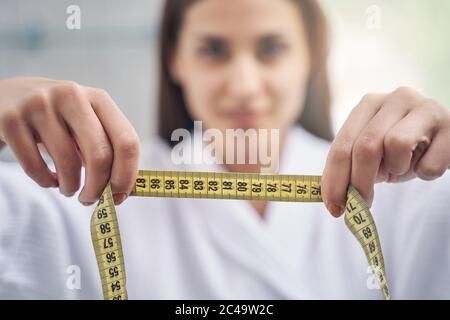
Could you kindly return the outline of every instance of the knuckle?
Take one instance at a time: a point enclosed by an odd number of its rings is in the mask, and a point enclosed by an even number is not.
[[[365,94],[362,98],[360,104],[364,105],[373,104],[378,97],[378,94],[372,93],[367,93],[369,94]]]
[[[352,148],[352,143],[348,140],[345,139],[341,141],[335,141],[332,146],[330,153],[331,160],[335,162],[340,163],[347,161],[351,158]]]
[[[0,119],[0,125],[3,131],[6,133],[14,132],[20,125],[21,121],[21,118],[20,113],[14,110],[9,110],[4,113]]]
[[[27,109],[31,111],[32,110],[34,114],[38,113],[39,114],[45,113],[51,105],[51,99],[48,92],[45,90],[41,89],[37,89],[31,95],[29,103],[27,104],[28,108]]]
[[[358,138],[356,142],[355,141],[354,152],[355,158],[358,159],[363,160],[370,159],[375,156],[376,156],[380,148],[380,144],[378,140],[374,135],[370,134],[365,134]]]
[[[110,146],[103,145],[96,148],[96,149],[93,153],[91,159],[92,164],[95,168],[104,172],[105,171],[109,171],[113,160],[113,153],[110,147]]]
[[[94,89],[95,94],[104,99],[111,99],[111,97],[108,91],[104,89],[100,88],[95,88],[97,89]]]
[[[26,174],[34,180],[39,183],[38,179],[36,178],[39,176],[39,172],[42,168],[40,164],[35,161],[29,160],[27,160],[22,163],[22,165],[23,169]]]
[[[384,141],[384,145],[385,149],[390,150],[411,151],[412,145],[411,147],[410,142],[407,135],[396,132],[390,132],[386,134]]]
[[[134,132],[132,133],[123,134],[119,139],[117,149],[118,147],[118,153],[122,156],[127,158],[131,158],[133,159],[139,156],[140,152],[140,142],[138,136]]]
[[[421,179],[426,180],[433,180],[439,177],[440,177],[446,172],[447,168],[443,166],[438,163],[429,161],[421,161],[416,169],[416,173]]]
[[[96,102],[99,104],[107,106],[115,105],[115,103],[113,99],[107,90],[100,88],[94,88],[91,92]]]
[[[80,170],[81,166],[81,162],[78,156],[74,156],[73,154],[68,154],[65,156],[61,157],[60,167],[61,165],[61,167],[65,172],[74,173]]]
[[[66,99],[69,99],[73,101],[77,101],[81,99],[82,95],[82,90],[81,86],[77,83],[73,81],[60,81],[55,87],[55,93],[58,97]]]
[[[427,98],[422,102],[421,107],[428,115],[428,116],[433,123],[435,123],[439,124],[446,120],[447,120],[446,115],[443,108],[439,105],[433,100],[428,98]]]
[[[401,98],[408,99],[412,99],[410,100],[417,98],[417,92],[413,89],[409,87],[405,86],[401,86],[394,90],[393,94]]]
[[[379,93],[368,93],[363,96],[358,104],[352,109],[351,114],[362,112],[365,110],[369,109],[378,108],[379,104],[381,103],[381,99],[383,95]]]
[[[333,185],[332,183],[329,183],[322,193],[322,197],[323,197],[325,203],[341,203],[342,201],[342,197],[340,196],[341,192],[341,191],[336,189]]]

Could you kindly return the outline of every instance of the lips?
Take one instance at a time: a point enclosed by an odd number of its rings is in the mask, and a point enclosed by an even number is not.
[[[264,118],[265,114],[261,113],[244,111],[230,111],[225,114],[225,116],[229,119],[238,127],[244,128],[247,127],[255,127]]]

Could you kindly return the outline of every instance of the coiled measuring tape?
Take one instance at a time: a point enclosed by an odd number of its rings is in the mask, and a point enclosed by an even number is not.
[[[233,199],[302,202],[321,202],[320,176],[236,173],[155,171],[140,170],[130,196],[155,197]],[[118,223],[110,185],[109,183],[103,193],[91,218],[91,234],[100,274],[104,298],[116,300],[127,299],[126,280],[125,269]],[[348,190],[345,214],[344,218],[346,225],[359,242],[376,277],[380,288],[386,300],[390,299],[382,250],[375,223],[367,205],[356,189],[350,186]]]

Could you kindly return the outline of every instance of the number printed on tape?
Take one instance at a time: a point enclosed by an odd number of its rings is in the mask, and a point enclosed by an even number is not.
[[[304,202],[321,202],[320,176],[288,175],[241,173],[191,172],[140,170],[135,181],[131,196],[153,197],[199,198],[256,200]],[[126,287],[126,276],[118,221],[109,183],[103,193],[91,218],[91,236],[98,265],[102,284],[104,298],[114,300],[124,300],[128,298]],[[348,228],[356,238],[362,247],[370,266],[376,271],[382,293],[385,299],[390,299],[382,251],[380,241],[372,215],[367,205],[355,188],[351,186],[348,189],[346,208],[344,219]]]

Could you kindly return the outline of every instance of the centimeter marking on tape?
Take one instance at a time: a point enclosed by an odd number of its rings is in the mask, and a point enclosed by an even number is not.
[[[320,187],[321,176],[236,173],[159,171],[140,170],[130,196],[153,197],[196,198],[229,199],[278,201],[305,202],[322,202]],[[110,184],[104,190],[91,219],[91,234],[100,274],[104,298],[116,300],[127,299],[125,267],[124,262],[119,229]],[[348,190],[345,214],[344,218],[346,225],[359,242],[373,271],[377,278],[381,290],[385,299],[390,299],[381,245],[375,223],[367,205],[356,189],[350,186]]]
[[[126,300],[127,298],[125,269],[119,228],[110,183],[108,183],[101,197],[91,218],[91,235],[97,262],[99,269],[103,293],[104,298],[110,300]]]

